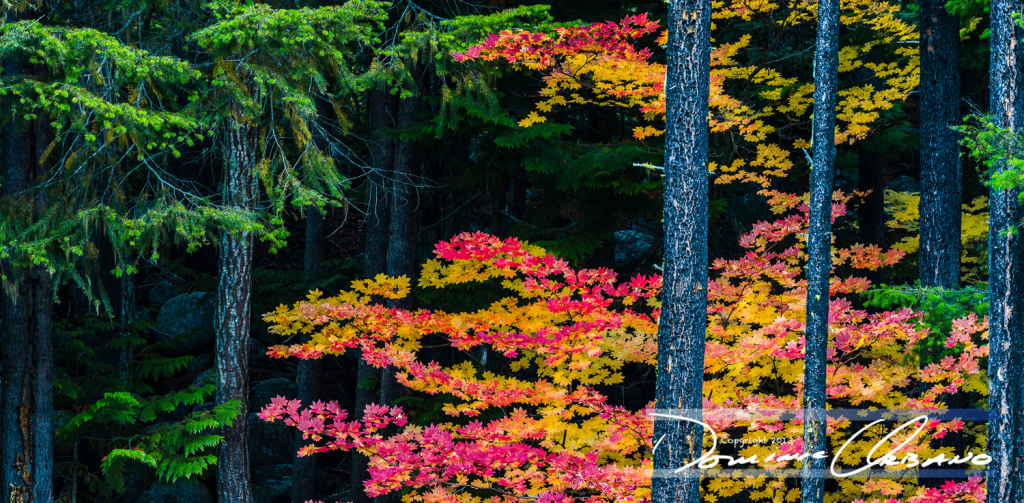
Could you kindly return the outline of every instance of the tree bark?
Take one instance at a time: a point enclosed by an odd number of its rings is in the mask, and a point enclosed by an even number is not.
[[[324,215],[315,206],[307,207],[307,214],[305,230],[304,271],[307,282],[312,281],[316,276],[324,257]],[[292,502],[299,503],[315,500],[315,479],[317,462],[315,453],[305,456],[296,455],[293,467]],[[315,359],[306,359],[299,362],[297,379],[298,397],[304,409],[320,399],[323,358]],[[303,438],[302,432],[295,431],[295,452],[311,442]],[[308,342],[308,334],[302,342]]]
[[[990,196],[989,265],[989,408],[991,414],[988,426],[987,453],[992,459],[987,476],[987,501],[993,503],[1019,500],[1022,495],[1020,462],[1021,450],[1021,375],[1024,325],[1022,295],[1024,288],[1022,281],[1021,259],[1022,247],[1019,231],[1013,228],[1023,217],[1017,198],[1020,189],[999,189],[992,187]],[[990,112],[996,125],[1017,134],[1024,132],[1024,89],[1021,84],[1024,77],[1024,31],[1015,25],[1011,15],[1024,9],[1024,2],[1017,0],[992,0],[990,10]],[[1008,169],[1006,162],[996,162],[991,169],[996,172]]]
[[[814,66],[814,79],[815,87],[812,130],[813,162],[811,173],[809,226],[807,242],[808,261],[805,342],[806,347],[803,406],[804,410],[804,441],[803,452],[813,454],[803,463],[802,484],[802,502],[807,503],[823,502],[825,458],[817,454],[826,450],[826,426],[824,413],[826,406],[826,357],[828,341],[829,279],[831,272],[831,213],[835,156],[834,131],[835,127],[838,59],[839,0],[821,0],[818,4],[818,27]]]
[[[707,0],[675,0],[669,5],[666,92],[667,117],[664,185],[665,273],[659,333],[656,402],[659,412],[701,420],[703,388],[708,269],[708,135],[711,1]],[[700,457],[704,431],[697,423],[661,417],[654,424],[654,437],[658,445],[654,452],[654,474],[652,482],[652,502],[657,503],[696,503],[700,501],[700,479],[696,477],[673,477],[673,472]],[[694,475],[697,470],[691,469],[685,474]]]
[[[931,287],[955,288],[959,286],[961,239],[961,173],[957,137],[951,127],[959,124],[959,28],[957,16],[947,13],[944,0],[922,0],[920,4],[921,76],[920,86],[921,120],[920,132],[921,188],[919,207],[920,223],[919,274],[922,286]]]
[[[368,183],[364,277],[371,278],[387,272],[387,263],[391,208],[387,184],[393,168],[394,143],[383,131],[394,126],[394,117],[397,113],[397,100],[385,91],[377,89],[372,92],[370,98],[370,151],[372,167],[367,178]],[[373,367],[360,358],[358,363],[357,380],[353,416],[361,419],[365,405],[378,401],[380,395],[378,388],[366,386],[370,382],[380,382],[381,370]],[[351,488],[350,495],[353,503],[368,503],[372,500],[363,491],[364,482],[370,477],[367,470],[368,458],[353,451]]]
[[[393,277],[405,276],[409,278],[412,285],[416,284],[417,259],[416,254],[416,242],[419,224],[417,207],[420,202],[416,182],[420,174],[422,157],[421,146],[418,142],[411,140],[401,140],[396,144],[394,172],[392,189],[390,239],[388,250],[387,275]],[[406,390],[397,380],[395,375],[396,369],[390,365],[381,371],[381,380],[380,405],[394,405],[395,401],[406,394]],[[398,127],[406,130],[412,125],[421,108],[421,97],[415,96],[402,100],[399,108]],[[413,300],[411,296],[400,299],[388,299],[387,307],[397,309],[413,309]],[[398,492],[392,492],[375,499],[379,503],[392,503],[400,500]],[[384,437],[393,435],[398,432],[393,427],[385,430]]]
[[[226,230],[221,233],[219,255],[219,275],[216,326],[216,362],[217,372],[216,395],[218,405],[234,399],[240,401],[243,413],[233,425],[224,428],[222,434],[224,438],[218,458],[218,501],[238,503],[252,503],[252,493],[250,485],[247,435],[248,381],[250,322],[250,304],[252,273],[252,234]],[[253,131],[249,126],[232,121],[227,125],[226,138],[224,196],[225,204],[241,211],[252,209],[255,192]]]
[[[53,431],[53,413],[52,314],[53,298],[52,279],[44,266],[23,267],[9,263],[4,267],[14,288],[13,295],[0,294],[0,334],[3,334],[0,369],[3,381],[0,387],[0,422],[0,481],[3,485],[3,501],[13,503],[52,501]],[[47,121],[40,119],[31,123],[12,117],[3,130],[3,182],[0,186],[0,196],[12,200],[12,204],[29,204],[34,218],[45,211],[46,200],[43,194],[33,195],[30,191],[32,178],[43,175],[43,168],[35,161],[44,146],[37,145],[46,139]],[[4,62],[4,74],[9,75],[22,75],[29,69],[20,58],[10,58]],[[8,20],[14,16],[14,12],[8,12]]]

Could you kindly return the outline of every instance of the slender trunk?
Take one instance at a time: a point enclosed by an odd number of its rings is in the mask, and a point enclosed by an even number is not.
[[[803,503],[819,503],[823,501],[825,459],[817,454],[826,450],[826,428],[824,411],[826,407],[826,356],[828,340],[829,282],[831,271],[831,213],[835,154],[834,133],[835,124],[838,60],[839,0],[821,0],[818,4],[818,28],[814,66],[815,87],[812,130],[813,156],[810,187],[810,207],[807,245],[808,261],[805,341],[806,351],[804,375],[804,443],[803,452],[813,454],[803,463],[802,498]]]
[[[396,99],[383,90],[374,90],[370,97],[370,126],[373,131],[370,136],[371,170],[367,178],[368,183],[364,277],[372,278],[387,271],[388,242],[390,231],[390,200],[386,182],[390,179],[393,166],[394,143],[383,131],[394,126],[394,117],[397,113]],[[379,393],[375,394],[376,387],[369,385],[380,381],[381,371],[360,359],[358,363],[357,380],[354,407],[354,418],[361,418],[366,405],[378,401]],[[367,470],[368,458],[353,451],[351,488],[350,495],[353,503],[368,503],[372,500],[363,491],[364,483],[370,477]]]
[[[130,334],[130,327],[134,320],[136,315],[135,288],[135,276],[128,274],[126,265],[120,265],[122,274],[119,280],[120,301],[119,315],[120,337],[128,337]],[[123,382],[127,382],[128,377],[130,373],[130,363],[134,356],[132,348],[126,346],[121,351],[119,364]]]
[[[1024,327],[1021,301],[1024,288],[1021,267],[1021,236],[1015,226],[1023,217],[1017,198],[1020,190],[991,188],[990,200],[989,261],[989,408],[992,413],[988,424],[987,453],[992,458],[987,477],[987,501],[991,503],[1017,501],[1022,497],[1020,461],[1021,451],[1021,374]],[[1024,8],[1024,2],[1017,0],[993,0],[991,4],[990,101],[990,112],[996,125],[1017,134],[1024,132],[1024,87],[1024,44],[1020,43],[1024,35],[1011,16]],[[996,162],[991,169],[996,172],[1008,169],[1006,162]]]
[[[669,5],[666,92],[667,113],[664,188],[665,271],[658,344],[658,365],[656,399],[657,408],[667,414],[701,420],[703,389],[708,270],[708,134],[711,0],[675,0]],[[654,469],[651,500],[655,503],[696,503],[700,502],[699,477],[674,477],[674,471],[699,457],[702,449],[703,429],[694,422],[662,418],[654,422],[654,436],[658,445],[654,453]],[[692,469],[686,475],[692,475],[697,471]]]
[[[496,186],[492,188],[491,195],[491,233],[499,237],[504,238],[508,236],[509,221],[508,202],[508,195],[510,187],[509,182],[509,176],[507,172],[502,170],[498,175],[495,181]]]
[[[324,242],[323,214],[315,207],[308,207],[307,211],[304,262],[304,271],[307,282],[312,281],[316,276],[324,257]],[[303,457],[296,456],[294,463],[292,501],[298,503],[315,500],[316,454],[311,454]],[[304,409],[320,399],[322,368],[322,359],[300,360],[297,379],[298,397]],[[302,432],[295,431],[295,452],[311,442],[302,438]],[[303,342],[308,342],[307,335]]]
[[[920,99],[921,104],[920,149],[921,166],[919,274],[922,286],[950,288],[957,288],[959,284],[961,213],[961,173],[956,132],[949,128],[959,124],[959,29],[957,16],[947,13],[944,0],[922,0],[920,4],[921,62]]]
[[[252,269],[252,234],[223,231],[220,236],[216,329],[217,404],[238,399],[244,412],[248,406],[248,379],[250,323],[250,304]],[[249,476],[247,429],[247,415],[243,413],[234,424],[222,430],[223,440],[218,458],[218,501],[237,503],[252,503],[252,497]],[[226,204],[241,211],[251,210],[255,196],[252,130],[249,126],[231,121],[226,130],[226,178],[224,184],[224,200]]]

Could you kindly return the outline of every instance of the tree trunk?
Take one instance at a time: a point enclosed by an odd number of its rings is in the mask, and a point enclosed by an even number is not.
[[[421,169],[421,146],[418,142],[410,140],[400,140],[396,146],[391,207],[391,230],[388,251],[387,274],[392,277],[407,276],[415,286],[417,268],[416,245],[419,224],[417,207],[419,203],[419,195],[416,185]],[[395,401],[405,395],[406,390],[396,379],[394,367],[388,366],[382,370],[380,401],[381,405],[393,405]],[[415,96],[401,100],[399,111],[398,128],[410,128],[421,109],[421,97]],[[413,309],[413,300],[411,295],[401,299],[388,299],[388,307],[398,309]],[[399,501],[399,493],[395,491],[377,498],[378,503],[391,503]],[[392,426],[384,431],[385,437],[398,433]]]
[[[1022,495],[1020,462],[1021,450],[1021,375],[1024,325],[1022,295],[1021,236],[1014,226],[1021,221],[1022,214],[1017,198],[1020,190],[992,188],[990,200],[989,261],[989,408],[992,413],[988,424],[987,453],[992,458],[987,477],[987,501],[993,503],[1019,500]],[[1024,5],[1020,0],[992,0],[991,7],[990,112],[996,125],[1017,134],[1024,132],[1024,90],[1021,85],[1024,74],[1024,44],[1020,43],[1024,35],[1012,18],[1013,13],[1021,11]],[[1006,162],[996,162],[991,169],[996,172],[1008,169]]]
[[[944,0],[922,0],[920,4],[920,38],[921,78],[920,85],[921,121],[920,130],[921,188],[919,208],[920,223],[919,273],[922,286],[930,287],[957,288],[959,284],[961,213],[961,173],[956,133],[949,128],[959,124],[959,29],[957,16],[947,13]]]
[[[831,213],[835,156],[834,131],[835,126],[838,60],[839,0],[821,0],[818,4],[818,27],[814,66],[815,87],[812,130],[813,162],[811,173],[809,226],[807,242],[808,261],[805,342],[806,349],[803,404],[804,412],[804,452],[812,456],[803,462],[802,499],[804,503],[823,502],[825,458],[817,454],[826,451],[826,426],[824,413],[826,406],[826,355],[828,342],[829,280],[831,272]]]
[[[860,242],[866,245],[876,245],[880,247],[884,245],[886,216],[884,206],[884,177],[887,158],[880,152],[873,150],[861,151],[858,162],[858,191],[870,192],[863,199],[859,209],[858,236]],[[874,284],[880,284],[885,280],[882,271],[863,271],[864,276]]]
[[[52,278],[43,266],[24,268],[8,263],[5,267],[9,281],[14,287],[13,295],[0,293],[0,334],[3,334],[0,369],[3,381],[0,391],[0,422],[0,481],[3,485],[3,501],[11,503],[52,501],[53,431],[52,419],[53,415],[52,314],[53,299]],[[35,215],[40,215],[45,209],[45,199],[42,194],[35,197],[29,192],[32,177],[44,174],[35,160],[42,149],[38,144],[33,151],[33,126],[36,143],[45,141],[48,122],[40,119],[31,124],[13,117],[6,125],[3,133],[3,183],[0,187],[0,197],[22,200],[24,204],[30,204]],[[20,59],[10,58],[4,64],[5,75],[22,75],[28,69]],[[8,12],[8,20],[15,15]]]
[[[304,271],[307,282],[312,281],[316,276],[324,257],[324,232],[323,223],[324,217],[321,211],[312,206],[307,208],[305,236]],[[294,461],[292,503],[304,503],[315,499],[316,453],[301,457],[297,455]],[[297,379],[298,397],[304,409],[320,398],[323,357],[319,359],[306,359],[299,362]],[[295,431],[295,452],[312,441],[303,439],[302,432]],[[303,342],[308,342],[310,336],[306,335]]]
[[[219,255],[219,279],[217,296],[216,338],[216,362],[217,372],[216,395],[218,404],[233,400],[240,400],[243,413],[232,426],[224,428],[222,434],[224,438],[218,458],[218,501],[237,503],[252,503],[252,495],[249,477],[247,426],[249,363],[250,302],[252,273],[252,234],[226,231],[221,232]],[[226,130],[226,178],[224,184],[224,203],[241,211],[251,210],[255,195],[253,131],[248,126],[232,121]]]
[[[386,92],[378,89],[372,92],[370,98],[370,124],[372,131],[370,138],[371,170],[367,178],[368,183],[364,277],[371,278],[387,272],[387,260],[390,229],[390,199],[388,195],[387,181],[391,176],[393,165],[394,143],[383,131],[394,126],[394,117],[397,113],[397,100]],[[360,358],[358,366],[353,416],[361,419],[365,405],[378,402],[380,391],[369,383],[380,382],[381,370],[373,367]],[[369,477],[367,470],[368,458],[353,451],[351,488],[350,495],[353,503],[368,503],[372,500],[363,491],[364,483]]]
[[[656,402],[657,408],[670,415],[701,419],[703,389],[708,270],[708,134],[711,1],[707,0],[675,0],[669,5],[666,92],[667,118],[664,186],[665,272],[659,333]],[[655,452],[651,499],[655,503],[698,503],[700,482],[698,477],[673,477],[673,472],[698,458],[702,450],[703,428],[696,423],[662,417],[654,423]],[[695,475],[697,470],[691,469],[683,474]]]
[[[371,278],[386,271],[388,252],[388,237],[390,233],[390,199],[387,188],[388,180],[391,176],[393,163],[394,143],[383,131],[394,126],[394,117],[397,108],[394,97],[382,90],[374,90],[370,97],[370,125],[372,132],[369,139],[372,168],[367,177],[368,189],[367,193],[366,238],[364,276]]]

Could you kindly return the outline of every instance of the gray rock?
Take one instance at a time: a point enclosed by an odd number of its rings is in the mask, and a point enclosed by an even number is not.
[[[255,503],[275,503],[279,501],[285,501],[290,503],[290,493],[293,477],[293,465],[289,464],[273,465],[254,470],[252,480],[254,486],[253,490]]]
[[[158,483],[140,496],[138,503],[213,503],[213,498],[208,488],[197,481],[179,480],[172,484]]]
[[[214,363],[214,356],[213,352],[207,351],[195,355],[193,361],[189,363],[186,369],[186,374],[192,374],[198,372],[202,372],[211,369]]]
[[[252,368],[275,369],[276,365],[274,359],[267,354],[268,346],[250,337],[249,343],[250,363]]]
[[[147,302],[149,306],[157,306],[162,305],[177,295],[175,287],[168,281],[164,280],[156,284],[149,292],[147,298]]]
[[[190,352],[214,341],[214,325],[215,303],[213,298],[203,298],[207,295],[203,292],[195,292],[170,298],[161,308],[158,315],[155,336],[158,341],[162,341],[181,336],[182,338],[178,344],[166,352],[173,356],[179,356]]]
[[[250,465],[252,470],[273,465],[292,463],[294,455],[294,435],[292,429],[280,421],[268,422],[259,418],[257,414],[253,413],[248,415],[248,434]]]
[[[197,376],[190,385],[190,386],[194,387],[202,385],[206,380],[210,378],[214,371],[212,367],[211,369],[205,371]],[[212,376],[215,378],[217,376]]]
[[[900,176],[892,181],[886,186],[886,190],[890,190],[898,192],[920,193],[920,183],[918,179],[910,176]]]
[[[298,395],[298,388],[296,383],[290,379],[280,378],[275,378],[260,382],[253,386],[249,394],[250,406],[250,412],[259,412],[265,406],[270,404],[272,399],[277,396],[284,396],[289,399],[296,399]]]
[[[614,261],[616,269],[626,269],[640,264],[650,253],[654,246],[655,238],[651,235],[644,232],[633,230],[626,230],[614,232],[614,242],[615,252]]]

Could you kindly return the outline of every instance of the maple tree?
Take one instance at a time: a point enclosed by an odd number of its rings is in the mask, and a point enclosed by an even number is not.
[[[655,45],[667,44],[666,31],[659,32],[659,24],[642,14],[625,17],[622,21],[556,28],[552,34],[517,30],[501,31],[463,52],[452,54],[457,61],[504,61],[522,69],[542,72],[544,84],[536,110],[519,122],[524,128],[548,120],[546,115],[559,107],[588,104],[638,109],[650,124],[634,128],[634,137],[641,140],[663,134],[665,65],[654,60],[651,48],[636,45],[656,36]],[[711,66],[709,127],[712,133],[727,133],[734,152],[744,152],[726,163],[711,162],[708,169],[720,173],[715,183],[752,182],[767,188],[772,180],[784,176],[793,165],[791,150],[810,148],[807,138],[780,132],[808,118],[812,108],[814,84],[801,75],[788,75],[780,60],[766,63],[751,60],[753,39],[747,33],[732,41],[712,39]],[[877,0],[849,0],[841,3],[840,25],[869,34],[861,39],[843,40],[839,52],[840,87],[838,92],[836,144],[851,143],[866,136],[884,111],[906,98],[918,86],[919,64],[916,45],[900,44],[916,41],[915,27],[899,19],[899,5]],[[778,15],[775,2],[714,2],[713,36],[731,22],[749,22],[755,18],[781,33],[798,24],[816,20],[816,2],[798,1]],[[853,78],[851,83],[844,83],[842,77],[865,69],[885,84]]]
[[[525,497],[548,501],[649,501],[653,424],[645,412],[611,404],[599,387],[623,382],[626,366],[651,366],[656,362],[661,277],[638,275],[623,282],[609,269],[574,269],[536,246],[479,233],[466,233],[436,245],[436,258],[424,264],[418,286],[440,289],[499,283],[507,295],[475,311],[404,310],[373,303],[373,297],[400,298],[411,292],[409,279],[383,276],[352,283],[352,288],[329,298],[314,290],[306,300],[264,315],[274,334],[310,334],[309,343],[271,347],[272,357],[309,359],[359,348],[365,361],[375,366],[395,365],[399,382],[415,392],[444,397],[448,424],[414,425],[401,407],[368,406],[361,420],[351,420],[337,403],[317,403],[302,410],[298,401],[278,397],[259,414],[264,420],[282,420],[302,431],[310,443],[299,454],[354,449],[371,459],[366,493],[373,496],[407,488],[406,501],[510,501]],[[714,260],[709,290],[704,409],[798,409],[802,400],[803,336],[806,288],[801,269],[805,262],[806,202],[798,196],[775,192],[771,204],[784,218],[757,224],[739,243],[748,251],[742,258]],[[950,395],[966,390],[984,392],[984,377],[978,362],[987,356],[987,323],[972,315],[955,321],[946,343],[951,355],[920,370],[917,361],[905,358],[907,349],[931,334],[929,329],[916,323],[922,314],[905,309],[870,314],[854,308],[846,296],[867,290],[869,281],[853,276],[831,278],[827,396],[832,406],[939,409]],[[790,467],[802,448],[802,421],[745,422],[734,419],[710,420],[721,439],[790,438],[774,446],[749,443],[739,454],[763,458],[774,449],[793,457],[766,463],[765,468]],[[976,480],[938,490],[887,481],[871,483],[846,479],[840,481],[844,494],[869,499],[883,496],[897,502],[972,501],[963,495],[983,490]],[[708,497],[746,493],[753,501],[794,500],[800,489],[782,479],[716,479],[702,484]],[[466,355],[481,347],[509,359],[508,373],[494,373],[469,357],[449,367],[424,360],[423,338],[430,333]],[[895,264],[904,254],[901,250],[860,245],[832,250],[834,266],[870,269]],[[848,448],[849,455],[862,459],[886,431],[870,430]],[[963,421],[929,421],[926,431],[937,437],[965,428]],[[827,430],[833,442],[852,427],[852,418],[830,417]],[[921,440],[906,448],[922,458],[949,451]],[[843,217],[849,196],[836,193],[832,218]],[[915,379],[934,384],[917,397],[909,391]],[[381,430],[390,425],[402,427],[399,434],[384,436]]]

